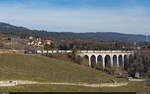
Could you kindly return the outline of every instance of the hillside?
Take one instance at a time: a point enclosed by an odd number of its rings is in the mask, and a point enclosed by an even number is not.
[[[78,82],[93,83],[99,84],[97,83],[107,83],[112,81],[110,80],[115,80],[119,82],[123,82],[127,80],[120,78],[116,78],[103,72],[99,71],[86,67],[69,62],[67,62],[46,57],[37,55],[33,55],[13,54],[0,54],[0,81],[5,80],[26,80],[42,82],[69,82],[74,83]],[[126,86],[116,87],[106,87],[96,88],[80,86],[62,85],[41,85],[19,85],[12,87],[0,87],[0,91],[3,92],[30,92],[69,92],[73,92],[71,91],[78,92],[97,92],[95,91],[104,92],[118,92],[118,91],[122,92],[126,92],[145,91],[149,91],[150,87],[144,82],[128,82],[130,83]]]
[[[31,35],[35,36],[36,37],[41,37],[43,39],[69,39],[76,40],[74,39],[89,40],[106,41],[114,41],[118,40],[125,41],[145,41],[145,36],[143,35],[125,34],[117,33],[108,32],[104,32],[100,31],[101,32],[92,33],[92,31],[89,33],[80,33],[64,32],[51,32],[35,30],[31,30],[27,28],[21,27],[19,27],[5,23],[1,23],[0,21],[0,32],[1,32],[8,35],[16,35],[22,38],[26,38]]]
[[[67,62],[46,57],[37,55],[30,55],[12,54],[0,54],[0,76],[0,80],[32,80],[36,81],[61,82],[79,82],[96,83],[100,83],[100,81],[107,82],[111,82],[111,80],[122,81],[126,81],[123,79],[116,78],[103,72],[99,71],[86,67],[69,62]]]

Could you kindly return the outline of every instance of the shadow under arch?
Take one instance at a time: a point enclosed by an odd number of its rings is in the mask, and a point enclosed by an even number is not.
[[[83,58],[83,64],[87,66],[89,66],[89,56],[87,55],[86,54]]]
[[[124,69],[127,70],[128,66],[128,62],[129,60],[127,56],[128,55],[124,55]]]
[[[91,66],[92,68],[96,68],[96,57],[97,56],[93,55],[91,57]]]
[[[99,55],[97,58],[97,69],[102,69],[103,65],[102,67],[103,63],[103,59],[102,55]]]
[[[105,67],[111,68],[111,57],[108,55],[106,55],[105,58]]]
[[[123,63],[122,59],[123,61],[122,55],[119,55],[118,57],[119,63],[119,67],[123,67]]]
[[[114,55],[113,58],[113,67],[117,67],[117,55]]]

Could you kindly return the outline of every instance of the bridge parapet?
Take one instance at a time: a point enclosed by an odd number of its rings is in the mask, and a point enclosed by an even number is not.
[[[100,50],[102,51],[96,50],[80,50],[82,51],[78,51],[78,53],[134,53],[134,51],[128,51],[116,50]]]

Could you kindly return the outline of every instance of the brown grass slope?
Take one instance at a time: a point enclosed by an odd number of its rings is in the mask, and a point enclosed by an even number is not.
[[[84,66],[72,63],[68,61],[68,62],[51,58],[46,57],[38,55],[32,55],[14,54],[0,54],[0,80],[28,80],[54,82],[79,82],[96,83],[100,83],[111,82],[111,80],[122,81],[127,81],[124,79],[116,78],[116,77],[109,75],[103,72],[92,69]]]

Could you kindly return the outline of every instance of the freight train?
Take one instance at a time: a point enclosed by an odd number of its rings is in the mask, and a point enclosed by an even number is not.
[[[71,53],[73,51],[71,50],[27,50],[26,49],[25,54],[45,54],[50,53],[48,54],[61,53]],[[92,50],[78,50],[78,53],[93,53],[106,52],[106,51]]]
[[[69,50],[25,50],[25,54],[45,54],[50,53],[48,54],[59,53],[71,53],[73,51]]]

